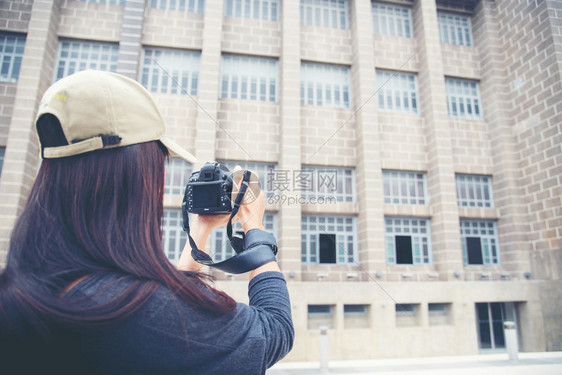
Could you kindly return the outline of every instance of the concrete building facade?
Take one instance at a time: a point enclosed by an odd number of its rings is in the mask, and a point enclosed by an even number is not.
[[[166,120],[170,136],[198,157],[198,166],[171,161],[167,175],[164,241],[168,257],[174,262],[186,240],[179,226],[179,210],[186,178],[206,161],[220,160],[231,166],[238,164],[259,171],[267,199],[266,229],[276,232],[280,246],[279,262],[290,287],[297,338],[288,360],[317,360],[319,326],[328,326],[331,359],[348,359],[469,354],[504,348],[502,321],[515,320],[521,349],[525,351],[562,350],[561,302],[562,230],[562,2],[554,0],[286,0],[101,0],[79,1],[17,0],[0,2],[0,149],[3,160],[0,183],[0,264],[5,262],[11,229],[24,204],[40,162],[33,122],[41,95],[52,82],[75,71],[88,68],[116,71],[139,81],[152,92]],[[211,271],[217,279],[217,286],[245,300],[245,277]],[[216,232],[206,246],[219,259],[230,255],[224,232]]]

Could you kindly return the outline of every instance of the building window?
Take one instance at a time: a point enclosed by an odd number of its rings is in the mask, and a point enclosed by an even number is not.
[[[330,28],[348,29],[348,8],[346,0],[301,0],[300,6],[301,22],[302,25],[318,26]]]
[[[493,202],[491,184],[491,177],[487,176],[456,174],[456,181],[458,205],[462,207],[493,207]]]
[[[383,173],[383,184],[384,204],[424,205],[428,203],[426,197],[426,174],[422,172],[413,172],[386,170]]]
[[[370,325],[369,320],[369,306],[362,304],[345,304],[344,307],[344,329],[356,329],[369,328]]]
[[[322,327],[326,327],[328,329],[334,329],[334,305],[314,305],[309,305],[307,310],[308,314],[308,329],[318,329]]]
[[[383,111],[389,111],[418,114],[418,97],[417,78],[415,74],[407,73],[395,72],[377,69],[376,75],[379,88],[378,93],[379,105],[379,109]]]
[[[395,307],[396,327],[402,327],[415,326],[419,325],[419,304],[396,304]]]
[[[246,18],[260,19],[270,21],[279,21],[279,0],[225,0],[225,16],[241,17]]]
[[[126,0],[76,0],[79,1],[85,2],[100,3],[111,4],[120,5],[124,5],[125,1]]]
[[[278,95],[277,89],[278,83],[278,60],[273,58],[255,57],[226,54],[222,56],[221,71],[221,98],[244,99],[276,102]]]
[[[149,7],[152,8],[180,11],[196,13],[204,13],[205,7],[205,0],[149,0]]]
[[[218,262],[229,258],[235,255],[235,252],[231,245],[227,235],[226,227],[213,230],[211,237],[211,256]],[[276,214],[266,212],[263,219],[263,225],[265,230],[271,233],[277,238],[277,219]],[[243,233],[243,228],[239,221],[232,224],[233,236],[241,236]]]
[[[428,317],[430,326],[435,325],[447,325],[451,324],[451,303],[428,303]]]
[[[386,35],[400,37],[412,38],[411,25],[412,25],[410,9],[406,7],[372,2],[372,10],[374,33],[380,35]]]
[[[440,41],[444,43],[463,46],[472,46],[471,24],[470,17],[440,12],[438,12],[438,20],[440,37]]]
[[[406,264],[415,265],[428,264],[432,261],[430,238],[430,219],[397,217],[385,217],[385,229],[387,256],[387,264]]]
[[[2,170],[5,154],[6,147],[0,147],[0,177],[1,179]]]
[[[55,81],[79,71],[90,69],[115,72],[117,68],[118,56],[118,45],[113,43],[61,40],[59,44],[58,58],[56,66],[56,72]]]
[[[2,33],[0,33],[0,61],[1,65],[0,70],[0,81],[5,82],[17,82],[18,79],[25,46],[25,36],[21,35]]]
[[[338,65],[303,62],[301,65],[301,105],[308,105],[331,106],[346,108],[350,108],[350,68],[346,66],[342,66]]]
[[[141,72],[141,84],[150,91],[158,93],[197,95],[200,66],[200,52],[180,50],[147,48],[144,48],[143,53]]]
[[[447,77],[445,80],[447,99],[448,113],[450,117],[453,117],[465,119],[480,120],[481,118],[480,101],[479,86],[478,82],[462,79],[451,78]]]
[[[180,195],[184,194],[186,185],[192,172],[192,165],[182,159],[178,158],[170,158],[166,166],[166,173],[164,193],[167,194]]]
[[[275,163],[256,162],[236,161],[219,161],[223,164],[232,172],[237,165],[244,170],[251,170],[257,173],[259,177],[260,186],[266,198],[270,198],[274,196],[274,194],[276,187],[276,181],[277,167]]]
[[[326,216],[302,215],[301,229],[302,263],[309,264],[351,264],[356,262],[356,221],[355,217],[345,216]]]
[[[461,240],[463,252],[463,260],[465,265],[494,265],[499,264],[499,249],[497,233],[497,225],[495,220],[480,220],[460,219]]]
[[[182,228],[182,223],[183,219],[181,209],[164,209],[164,214],[162,222],[163,232],[163,245],[164,251],[168,259],[172,262],[177,262],[181,255],[183,249],[186,243],[187,237]]]
[[[350,168],[344,168],[324,166],[303,166],[302,171],[294,171],[294,178],[295,190],[302,192],[307,201],[319,203],[354,202],[355,198],[354,170]]]

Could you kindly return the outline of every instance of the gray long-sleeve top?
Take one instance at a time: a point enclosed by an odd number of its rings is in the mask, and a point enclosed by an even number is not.
[[[250,299],[249,305],[238,303],[235,310],[227,315],[215,316],[195,308],[164,287],[160,287],[147,303],[131,317],[122,322],[82,338],[81,351],[84,360],[93,371],[105,374],[242,374],[246,375],[264,374],[266,369],[284,357],[292,347],[294,336],[289,295],[283,275],[278,272],[268,272],[257,275],[250,281],[248,291]],[[89,277],[74,287],[67,297],[86,297],[104,300],[100,293],[111,293],[112,288],[102,288],[108,282],[103,278]]]

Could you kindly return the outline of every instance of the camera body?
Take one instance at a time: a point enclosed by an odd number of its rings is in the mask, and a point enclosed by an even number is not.
[[[213,163],[207,163],[198,171],[192,173],[186,187],[184,199],[187,212],[191,213],[212,215],[210,214],[228,214],[232,213],[231,198],[233,183],[232,174],[226,166],[214,161]]]

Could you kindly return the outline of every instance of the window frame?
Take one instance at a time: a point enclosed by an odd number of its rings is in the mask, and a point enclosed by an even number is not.
[[[162,220],[162,244],[165,255],[172,263],[177,263],[179,260],[184,247],[187,241],[187,237],[182,228],[182,220],[183,222],[182,210],[177,208],[164,208],[164,214]],[[170,249],[170,241],[174,242],[175,249]]]
[[[440,11],[437,12],[438,25],[440,41],[442,43],[460,46],[473,47],[473,38],[471,16],[463,15]]]
[[[141,64],[139,71],[139,77],[138,81],[149,91],[153,93],[166,94],[185,94],[194,96],[198,95],[199,78],[201,66],[201,51],[144,46],[142,49]]]
[[[300,0],[300,24],[306,26],[333,28],[344,30],[348,30],[350,27],[350,14],[348,2],[347,0]]]
[[[205,0],[149,0],[146,5],[148,8],[168,10],[195,13],[203,14],[205,11]]]
[[[184,195],[186,185],[193,171],[193,165],[184,160],[180,158],[174,157],[170,157],[168,162],[165,166],[166,173],[165,178],[164,194],[175,195]],[[178,185],[177,181],[182,181]]]
[[[257,19],[275,22],[279,21],[280,17],[280,6],[281,4],[279,0],[225,0],[224,7],[224,16],[243,18]]]
[[[329,202],[334,199],[339,203],[351,203],[356,202],[356,195],[355,172],[355,168],[310,165],[302,165],[301,171],[294,171],[299,173],[300,176],[305,176],[312,177],[310,184],[299,190],[303,192],[303,197],[308,201],[321,202],[319,201]],[[323,174],[327,175],[335,172],[336,184],[336,190],[322,189],[323,183],[321,183]],[[294,175],[296,184],[296,177]],[[330,176],[324,176],[327,178]]]
[[[387,70],[383,69],[376,69],[376,77],[378,89],[378,109],[383,112],[405,113],[419,115],[419,94],[417,78],[417,74],[413,73]]]
[[[480,93],[480,85],[479,81],[468,79],[445,76],[445,85],[448,115],[450,117],[459,119],[480,121],[483,119],[482,104]],[[473,91],[468,95],[467,91]],[[469,113],[469,108],[471,109],[471,113]]]
[[[455,175],[455,179],[457,194],[457,202],[459,207],[480,208],[494,208],[494,201],[492,181],[492,176],[486,175],[480,175],[456,173]],[[461,198],[463,191],[466,198]],[[478,198],[478,194],[481,194],[482,198]],[[470,198],[471,192],[474,198]],[[488,194],[488,198],[486,200],[486,193]],[[475,179],[480,181],[474,181]]]
[[[349,109],[352,105],[352,91],[351,70],[349,66],[336,64],[302,61],[300,72],[301,76],[300,83],[300,87],[301,105],[310,105],[343,108]]]
[[[433,264],[433,259],[431,235],[431,220],[428,218],[400,216],[385,216],[385,241],[386,261],[388,265],[410,265],[414,266],[429,265]],[[410,240],[412,255],[412,263],[397,263],[398,256],[396,246],[396,236],[404,237],[409,236]],[[401,221],[408,221],[408,230],[403,229],[403,223],[396,224],[398,220]],[[414,239],[417,239],[417,245],[420,246],[419,255],[416,256]],[[422,227],[425,227],[425,234],[420,236]],[[416,229],[412,228],[412,221],[416,221]],[[427,254],[424,254],[424,244],[427,248]],[[390,220],[391,226],[388,225]],[[420,223],[426,223],[423,225]]]
[[[313,215],[303,214],[301,220],[301,260],[302,264],[311,265],[329,264],[336,265],[344,265],[357,264],[358,260],[357,233],[357,225],[355,216],[341,215]],[[335,247],[336,263],[320,263],[320,235],[335,235],[336,240]],[[326,229],[322,231],[318,228],[322,225]],[[352,246],[352,253],[349,252],[349,246]],[[319,219],[323,219],[324,223],[322,224]],[[342,223],[337,223],[339,218]],[[330,224],[334,230],[330,230]],[[338,225],[341,225],[341,229],[338,229]],[[351,222],[346,222],[348,218]]]
[[[216,261],[223,261],[235,255],[235,251],[230,244],[227,234],[226,227],[214,229],[211,233],[211,251],[210,249],[211,257]],[[263,223],[265,231],[272,233],[277,239],[277,214],[272,212],[265,212],[263,219]],[[238,232],[243,231],[242,226],[239,221],[232,224],[232,230],[233,236]]]
[[[218,162],[226,166],[232,172],[236,166],[240,166],[244,170],[252,170],[258,174],[261,188],[264,193],[266,199],[273,197],[277,191],[274,182],[275,177],[277,174],[277,164],[270,162],[252,162],[246,161],[224,160],[218,160]]]
[[[119,49],[118,43],[86,40],[78,39],[60,38],[59,41],[55,65],[53,81],[57,81],[62,78],[77,72],[89,69],[99,70],[112,72],[116,72],[117,68]],[[90,57],[91,54],[102,56],[103,52],[95,49],[105,50],[108,52],[108,59],[100,59],[92,60]],[[87,48],[88,58],[83,58],[85,48]],[[71,49],[76,46],[79,46],[78,51]],[[65,50],[65,45],[69,45],[69,49]],[[104,67],[108,64],[108,70]]]
[[[23,58],[25,50],[26,40],[26,35],[24,34],[6,32],[2,31],[0,34],[0,82],[18,82]],[[2,73],[6,64],[8,65],[6,74]],[[9,42],[13,39],[13,43]],[[12,51],[7,52],[7,49]]]
[[[87,2],[102,4],[107,4],[124,6],[125,4],[125,0],[78,0],[76,1]]]
[[[223,53],[221,57],[220,80],[220,88],[219,97],[222,99],[238,99],[277,103],[279,102],[279,59],[273,57],[255,56],[227,53]],[[272,93],[272,85],[274,86]]]
[[[422,171],[385,170],[382,170],[382,178],[383,200],[384,204],[417,205],[429,205],[429,201],[427,187],[427,173]],[[413,182],[414,184],[415,194],[412,196],[411,185]],[[404,187],[406,190],[406,195],[402,195]],[[398,195],[394,194],[398,189]],[[422,195],[419,197],[420,189]],[[421,188],[418,184],[422,184]]]
[[[460,227],[460,235],[463,259],[464,266],[495,266],[500,265],[501,257],[497,224],[497,220],[461,218],[459,223]],[[478,263],[468,263],[469,257],[467,238],[480,238],[480,243],[481,255],[483,260],[482,264]],[[483,233],[481,230],[488,231],[488,233]],[[490,227],[493,233],[490,233]],[[487,244],[488,250],[485,249]]]
[[[413,38],[413,25],[410,7],[373,1],[371,5],[373,28],[373,33],[377,35],[382,35],[407,38]],[[390,32],[390,24],[392,20],[392,30],[396,32]],[[383,24],[384,20],[384,31],[379,26]],[[406,15],[404,15],[404,11],[406,11]],[[395,30],[401,30],[398,32]],[[401,26],[400,28],[397,24]]]

